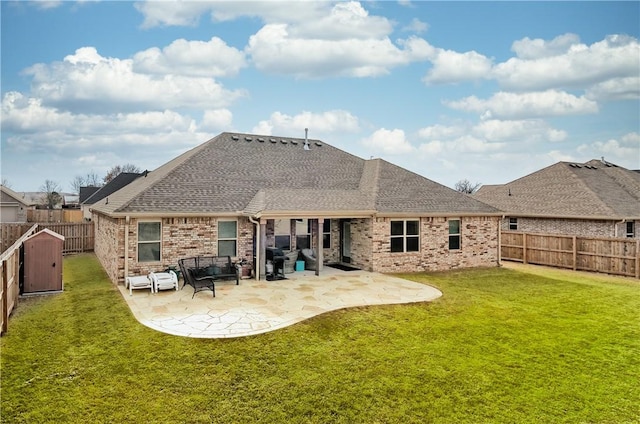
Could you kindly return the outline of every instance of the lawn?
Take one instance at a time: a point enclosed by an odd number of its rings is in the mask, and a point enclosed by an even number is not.
[[[182,338],[157,332],[139,324],[92,254],[65,258],[64,267],[65,293],[23,301],[10,320],[8,333],[1,340],[1,420],[10,423],[70,422],[85,423],[581,423],[638,423],[640,414],[640,283],[632,280],[541,269],[534,273],[502,268],[405,275],[401,277],[437,286],[445,295],[432,303],[367,307],[332,312],[281,330],[252,337],[216,340]]]

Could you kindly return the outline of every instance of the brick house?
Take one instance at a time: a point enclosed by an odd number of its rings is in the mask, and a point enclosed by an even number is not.
[[[602,159],[584,163],[560,162],[523,177],[502,185],[482,186],[473,197],[505,212],[500,229],[533,233],[573,235],[585,237],[632,238],[639,239],[638,224],[640,220],[640,173],[607,162]]]
[[[222,133],[130,183],[92,206],[92,219],[95,224],[95,252],[111,279],[121,283],[126,275],[138,275],[176,265],[178,259],[196,255],[222,255],[259,264],[259,276],[264,276],[266,246],[275,246],[287,251],[313,247],[318,253],[319,272],[323,263],[346,263],[364,270],[383,272],[408,272],[497,265],[499,261],[499,212],[484,203],[380,159],[363,160],[318,140],[228,133]]]

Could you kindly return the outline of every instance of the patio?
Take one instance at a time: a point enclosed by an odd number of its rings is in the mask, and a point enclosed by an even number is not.
[[[239,286],[229,281],[216,284],[216,297],[209,291],[198,292],[192,299],[193,289],[187,286],[182,290],[168,290],[153,294],[148,290],[135,290],[131,296],[123,284],[117,286],[137,320],[147,327],[173,335],[198,338],[224,338],[248,336],[276,330],[326,312],[349,307],[431,301],[443,295],[440,291],[432,287],[387,275],[362,271],[345,271],[324,267],[319,277],[311,270],[287,274],[287,280],[269,281],[241,280]]]

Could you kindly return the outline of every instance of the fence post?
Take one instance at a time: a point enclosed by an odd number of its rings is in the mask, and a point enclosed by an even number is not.
[[[637,240],[636,241],[636,278],[640,278],[640,239],[639,239]]]
[[[527,264],[527,233],[523,233],[523,264]]]
[[[572,237],[573,247],[573,269],[574,271],[577,270],[577,238],[575,235]]]
[[[8,288],[8,280],[7,267],[6,260],[3,260],[2,263],[2,312],[2,324],[0,333],[4,334],[7,330],[8,326],[8,295],[9,297]]]

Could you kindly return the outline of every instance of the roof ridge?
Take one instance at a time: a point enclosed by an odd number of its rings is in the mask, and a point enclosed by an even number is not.
[[[373,159],[365,160],[359,185],[359,191],[366,193],[370,196],[370,207],[374,208],[377,202],[379,191],[380,168],[381,160],[382,159],[377,158]]]

